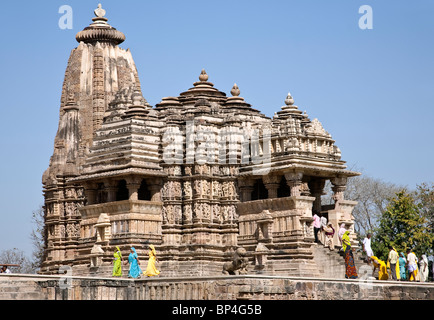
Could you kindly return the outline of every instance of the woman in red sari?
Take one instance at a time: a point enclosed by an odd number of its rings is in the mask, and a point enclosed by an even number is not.
[[[345,278],[350,279],[357,279],[358,277],[357,271],[354,263],[354,259],[352,251],[351,244],[349,236],[350,231],[346,230],[342,238],[342,247],[344,252],[345,262],[346,269]]]

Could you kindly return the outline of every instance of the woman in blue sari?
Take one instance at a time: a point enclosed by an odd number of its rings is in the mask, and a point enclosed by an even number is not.
[[[401,251],[399,259],[400,277],[401,280],[406,280],[407,278],[406,274],[407,272],[405,267],[407,262],[405,256]]]
[[[139,278],[142,272],[142,271],[139,265],[139,261],[138,256],[134,247],[131,247],[131,253],[129,254],[128,261],[130,265],[130,267],[128,277],[133,278]]]

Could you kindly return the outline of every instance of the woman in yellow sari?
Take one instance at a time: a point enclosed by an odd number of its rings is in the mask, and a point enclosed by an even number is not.
[[[114,263],[112,275],[116,277],[121,277],[122,275],[122,255],[120,250],[118,246],[116,246],[116,250],[114,254]]]
[[[159,269],[158,271],[155,265],[156,261],[158,261],[155,248],[153,245],[149,245],[149,252],[148,250],[149,259],[146,271],[145,270],[144,275],[149,277],[152,276],[156,276],[160,274],[160,273]]]
[[[387,267],[385,262],[379,259],[375,256],[371,256],[371,260],[373,263],[374,268],[373,272],[373,274],[378,267],[378,280],[388,280],[389,278],[388,272],[387,271]]]

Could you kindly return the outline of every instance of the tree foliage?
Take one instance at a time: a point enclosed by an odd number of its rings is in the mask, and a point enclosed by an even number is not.
[[[362,238],[369,233],[371,233],[377,228],[382,215],[385,212],[390,199],[394,197],[396,193],[403,189],[400,186],[377,179],[364,174],[348,179],[347,186],[344,196],[347,200],[357,201],[357,204],[353,211],[354,221],[354,229]],[[325,187],[325,192],[326,194],[322,199],[323,204],[333,204],[331,184],[328,180]],[[359,169],[351,169],[358,171],[363,172]]]
[[[32,222],[34,226],[30,235],[30,239],[33,245],[33,250],[31,259],[27,257],[23,251],[17,248],[2,250],[0,253],[0,264],[18,264],[20,267],[10,267],[9,269],[14,273],[32,274],[37,272],[43,261],[45,252],[44,249],[45,244],[44,239],[45,230],[44,217],[44,211],[42,205],[38,209],[32,212]]]
[[[44,240],[45,234],[44,211],[41,205],[37,210],[33,211],[32,216],[32,220],[34,227],[32,231],[30,236],[34,249],[32,255],[32,267],[34,271],[38,270],[41,266],[45,256],[45,242]]]
[[[375,230],[372,243],[373,250],[375,254],[383,259],[387,259],[388,252],[388,248],[391,244],[398,252],[405,252],[409,247],[418,255],[430,253],[433,245],[434,239],[433,231],[426,218],[422,213],[422,205],[416,201],[413,195],[404,190],[397,193],[395,197],[391,199],[384,213],[382,214],[378,228]]]
[[[17,264],[20,266],[16,267],[9,267],[10,270],[14,273],[33,273],[33,269],[31,261],[26,257],[23,251],[16,248],[11,249],[3,250],[0,253],[0,267],[2,263],[3,264]]]
[[[432,230],[434,230],[434,183],[428,183],[424,182],[417,186],[415,193],[415,197],[417,201],[421,206],[421,214],[425,216],[428,221],[428,223]]]
[[[364,175],[364,176],[355,177],[350,179],[345,192],[345,198],[349,200],[357,201],[357,204],[353,211],[355,225],[354,226],[356,232],[363,236],[371,233],[377,227],[380,220],[386,209],[390,199],[394,197],[394,195],[402,189],[400,186]]]

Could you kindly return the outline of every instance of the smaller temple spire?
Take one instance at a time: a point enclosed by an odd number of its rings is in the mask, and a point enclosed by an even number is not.
[[[277,112],[277,117],[281,119],[283,119],[287,118],[292,115],[301,115],[302,113],[294,103],[294,99],[289,91],[285,100],[285,106],[282,106],[280,111]]]
[[[252,112],[259,113],[259,111],[252,108],[250,104],[246,103],[245,99],[244,98],[240,96],[240,90],[237,84],[235,82],[231,90],[232,97],[228,97],[225,104],[224,105],[226,109],[231,108],[238,111],[242,110]]]

